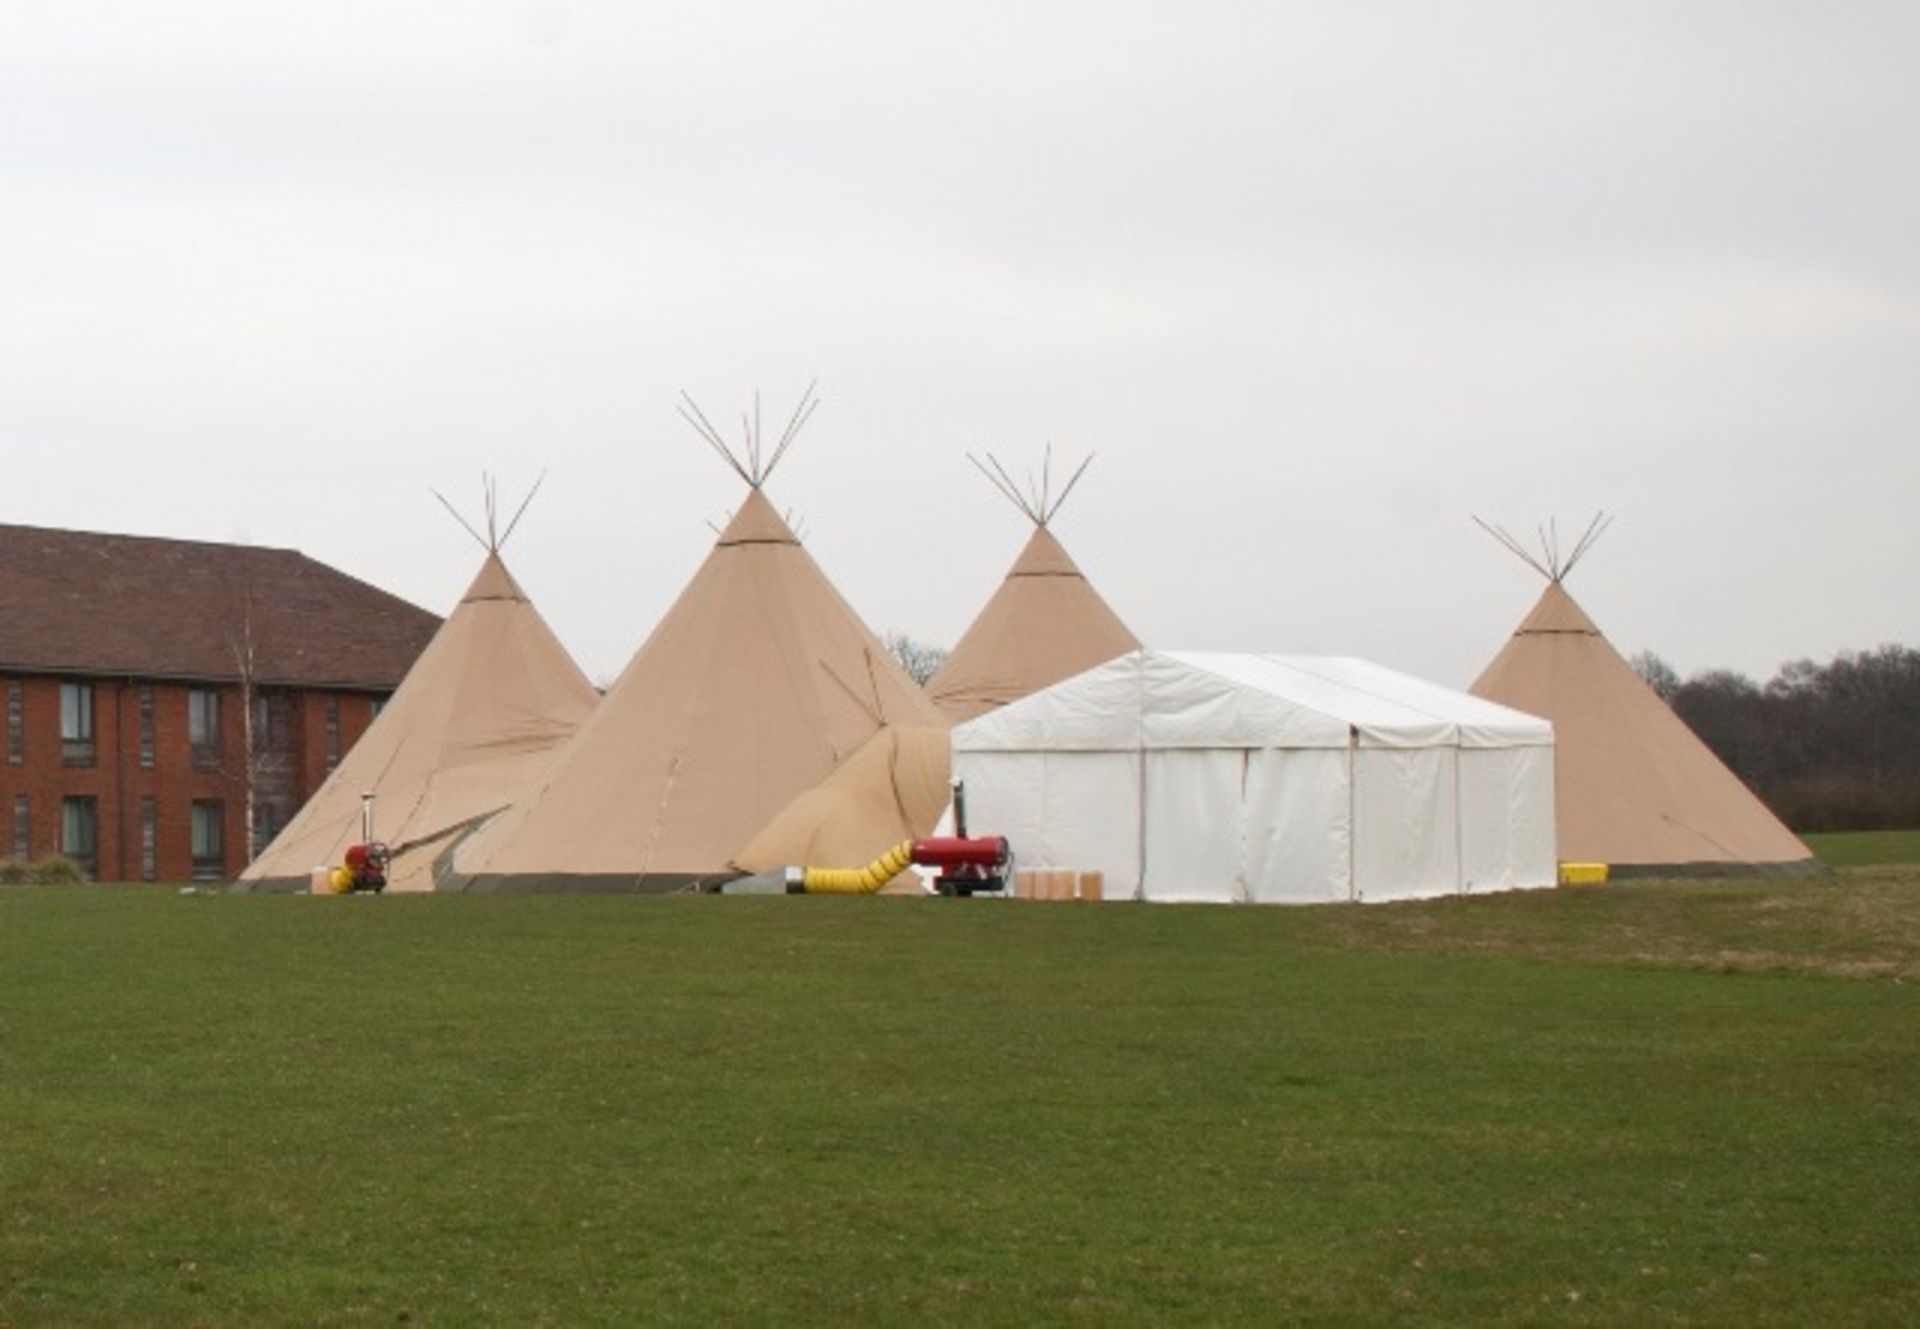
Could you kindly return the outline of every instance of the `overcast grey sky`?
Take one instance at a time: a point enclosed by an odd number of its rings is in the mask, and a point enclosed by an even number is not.
[[[673,414],[682,387],[725,422],[760,388],[772,417],[817,373],[824,405],[767,490],[804,520],[812,553],[870,625],[950,645],[995,586],[1028,532],[962,454],[1099,456],[1054,529],[1124,619],[1155,646],[1358,654],[1464,687],[1535,599],[1539,580],[1472,526],[1472,512],[1520,529],[1557,515],[1565,533],[1602,507],[1619,520],[1568,585],[1624,652],[1654,647],[1684,673],[1725,665],[1764,679],[1784,660],[1920,638],[1920,5],[1897,3],[642,4],[0,1],[0,520],[291,546],[445,613],[476,569],[477,551],[427,492],[477,505],[483,467],[513,490],[550,474],[507,559],[590,675],[615,676],[699,563],[741,486]]]

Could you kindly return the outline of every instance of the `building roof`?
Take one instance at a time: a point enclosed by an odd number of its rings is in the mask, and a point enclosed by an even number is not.
[[[253,642],[255,683],[389,690],[398,684],[440,624],[437,616],[292,550],[0,524],[0,670],[210,680],[239,678],[238,656],[250,634]]]

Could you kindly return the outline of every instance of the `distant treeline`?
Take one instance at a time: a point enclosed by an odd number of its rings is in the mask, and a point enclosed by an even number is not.
[[[1652,651],[1635,656],[1633,666],[1707,744],[1793,830],[1807,832],[1920,828],[1920,650],[1886,645],[1874,651],[1844,653],[1825,666],[1806,660],[1786,664],[1764,687],[1733,671],[1711,670],[1683,680]]]

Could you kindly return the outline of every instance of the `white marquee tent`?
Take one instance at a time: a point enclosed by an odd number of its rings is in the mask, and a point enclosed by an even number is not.
[[[1546,721],[1354,658],[1139,651],[1117,658],[954,729],[953,774],[965,782],[972,831],[1008,836],[1020,865],[1102,871],[1107,899],[1279,903],[1388,900],[1551,885],[1556,881],[1552,729]]]

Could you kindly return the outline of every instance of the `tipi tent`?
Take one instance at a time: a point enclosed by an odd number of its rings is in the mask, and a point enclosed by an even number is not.
[[[432,861],[457,835],[507,806],[533,773],[582,722],[599,698],[503,563],[490,527],[486,558],[474,581],[374,722],[311,799],[238,879],[241,890],[306,890],[312,868],[340,863],[346,847],[361,840],[362,793],[374,793],[375,834],[392,850],[389,890],[430,890]]]
[[[886,725],[942,726],[931,704],[835,590],[760,489],[809,409],[800,409],[772,457],[762,465],[757,438],[751,431],[744,462],[706,426],[701,430],[749,484],[746,498],[695,576],[543,779],[512,810],[454,849],[442,886],[470,890],[672,890],[738,874],[735,859],[753,837],[796,798],[817,785]]]
[[[950,799],[949,744],[946,728],[888,724],[815,786],[802,793],[771,819],[734,858],[732,864],[752,874],[789,866],[862,867],[899,842],[923,834],[937,822]]]
[[[1486,528],[1548,580],[1538,602],[1470,688],[1475,695],[1542,716],[1553,722],[1556,738],[1558,856],[1562,861],[1605,863],[1615,875],[1817,871],[1819,861],[1690,730],[1612,647],[1563,586],[1564,578],[1605,526],[1598,518],[1564,561],[1550,540],[1540,559],[1498,528]]]
[[[1057,497],[1049,495],[1045,473],[1034,492],[1024,494],[989,453],[992,469],[968,457],[1033,524],[1033,533],[1003,581],[926,687],[940,712],[954,723],[965,721],[1139,647],[1139,641],[1097,593],[1050,530],[1050,523],[1092,459],[1082,462]]]
[[[1553,734],[1545,721],[1351,658],[1141,651],[1122,656],[953,730],[953,772],[966,786],[972,824],[983,833],[1005,834],[1022,865],[1103,871],[1108,899],[1277,903],[1384,900],[1553,885]]]

